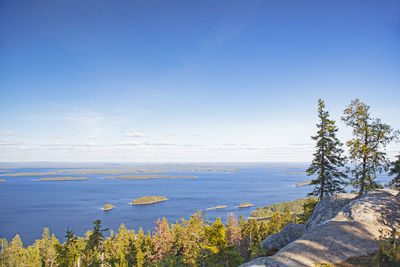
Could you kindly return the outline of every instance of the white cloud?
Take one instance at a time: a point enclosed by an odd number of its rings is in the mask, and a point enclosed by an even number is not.
[[[0,135],[13,135],[14,133],[10,131],[6,131],[4,132],[0,132]]]
[[[125,133],[124,136],[126,137],[130,137],[137,138],[146,137],[147,135],[143,133],[135,132],[131,132],[129,133]]]
[[[13,142],[12,142],[8,140],[0,140],[0,145],[14,145],[17,143]]]
[[[133,146],[143,145],[142,143],[135,141],[125,141],[117,143],[117,145],[135,145]]]

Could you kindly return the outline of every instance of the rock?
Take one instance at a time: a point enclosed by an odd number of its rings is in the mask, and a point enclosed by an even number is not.
[[[347,194],[341,193],[343,194],[337,194],[333,196],[329,196],[324,198],[318,202],[312,214],[308,220],[307,220],[305,232],[306,233],[313,230],[317,226],[323,223],[332,218],[347,204],[352,200],[356,198],[357,194]]]
[[[271,251],[277,251],[288,244],[299,238],[303,232],[305,228],[305,224],[299,224],[291,223],[286,226],[279,232],[271,235],[269,236],[260,243],[261,247],[262,250],[266,252]]]
[[[284,247],[277,253],[274,256],[259,258],[247,263],[243,266],[272,266],[276,267],[307,266],[315,266],[315,263],[322,263],[337,264],[345,261],[349,258],[372,254],[378,250],[378,240],[380,237],[380,229],[389,234],[396,230],[400,230],[400,207],[395,197],[398,191],[390,190],[375,190],[369,192],[360,198],[352,199],[353,195],[341,194],[322,203],[315,210],[307,223],[306,230],[301,237]],[[332,214],[333,218],[329,218]]]

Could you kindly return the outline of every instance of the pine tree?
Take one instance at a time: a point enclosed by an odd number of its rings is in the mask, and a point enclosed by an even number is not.
[[[398,131],[394,131],[389,125],[382,123],[380,119],[372,118],[369,111],[370,107],[358,99],[354,99],[351,103],[344,111],[342,118],[346,125],[353,128],[353,138],[346,143],[349,148],[350,159],[354,166],[351,171],[353,176],[352,181],[352,185],[359,188],[359,194],[360,198],[366,191],[376,188],[380,186],[375,180],[377,173],[380,173],[387,169],[389,163],[386,154],[383,150],[390,142],[397,138],[398,134]]]
[[[155,230],[152,237],[152,241],[154,245],[154,260],[156,261],[160,260],[164,258],[169,254],[171,253],[172,245],[173,247],[172,241],[173,239],[171,231],[168,222],[166,218],[163,218],[161,221],[158,217],[158,221],[157,219],[156,224]]]
[[[396,161],[392,162],[392,166],[390,170],[389,175],[395,175],[393,179],[389,182],[389,186],[390,186],[397,190],[400,190],[400,155],[398,155]]]
[[[241,239],[241,230],[236,217],[233,213],[230,213],[230,214],[227,221],[226,228],[226,237],[229,246],[233,246],[238,247]]]
[[[317,125],[318,129],[317,134],[311,138],[316,142],[316,152],[313,154],[314,158],[310,166],[306,171],[308,175],[317,175],[316,179],[312,180],[311,184],[315,185],[314,191],[308,195],[319,196],[320,199],[327,195],[331,195],[338,192],[343,192],[343,186],[344,182],[343,179],[347,177],[341,169],[345,166],[345,159],[342,155],[343,151],[341,148],[342,144],[336,136],[337,128],[334,121],[329,119],[329,115],[328,111],[325,111],[325,103],[320,99],[318,101],[318,114],[319,122]]]

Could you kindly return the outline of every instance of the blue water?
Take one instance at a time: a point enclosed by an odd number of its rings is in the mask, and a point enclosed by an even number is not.
[[[57,238],[63,241],[67,226],[77,234],[81,236],[93,226],[93,221],[100,218],[103,226],[114,230],[118,229],[121,223],[125,224],[127,228],[138,230],[141,226],[145,231],[154,229],[156,219],[166,217],[171,224],[180,218],[188,219],[197,210],[203,210],[218,205],[227,205],[225,209],[207,211],[207,215],[210,220],[215,220],[217,216],[225,220],[229,213],[248,217],[251,213],[257,207],[279,202],[302,198],[313,189],[308,186],[296,187],[295,184],[311,179],[304,174],[304,168],[278,167],[274,168],[255,168],[237,169],[238,172],[184,172],[170,171],[164,174],[175,175],[196,175],[198,178],[187,178],[183,179],[175,178],[168,179],[134,180],[103,179],[106,175],[102,174],[84,175],[74,175],[89,177],[89,181],[55,181],[39,182],[37,177],[33,176],[19,177],[4,177],[7,181],[0,184],[0,237],[4,237],[10,241],[18,232],[25,246],[32,244],[34,240],[40,238],[44,227],[48,227],[51,233],[55,233]],[[134,206],[129,204],[133,199],[143,196],[158,196],[166,196],[170,200],[150,205]],[[45,172],[58,170],[54,168],[23,168],[14,170],[18,172]],[[238,203],[249,202],[254,203],[254,207],[238,209]],[[114,205],[114,210],[103,212],[100,207],[108,203]]]

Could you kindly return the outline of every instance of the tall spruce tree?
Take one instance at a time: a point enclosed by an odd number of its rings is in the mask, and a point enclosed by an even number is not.
[[[389,175],[395,175],[393,179],[389,182],[389,186],[392,186],[394,189],[399,190],[400,190],[400,154],[398,155],[397,156],[397,160],[396,160],[393,162],[392,162],[390,170]]]
[[[346,125],[353,128],[353,138],[346,143],[349,148],[349,157],[353,165],[351,171],[352,177],[351,182],[354,187],[359,188],[359,196],[361,197],[365,192],[380,186],[378,182],[375,182],[376,174],[387,170],[389,162],[383,149],[398,136],[398,131],[394,131],[389,125],[382,123],[380,119],[376,118],[372,118],[369,111],[370,107],[358,99],[354,99],[351,103],[344,111],[342,118]]]
[[[343,151],[342,146],[343,145],[336,136],[338,129],[335,124],[335,121],[329,119],[329,113],[325,109],[325,103],[320,98],[318,101],[318,114],[319,122],[317,125],[318,128],[317,135],[311,137],[316,143],[316,150],[314,154],[314,158],[310,166],[306,171],[308,175],[317,175],[316,179],[312,180],[311,184],[315,185],[314,191],[308,194],[317,196],[321,199],[327,195],[331,195],[338,192],[343,192],[344,180],[347,176],[341,169],[345,164],[345,157],[342,156]]]

